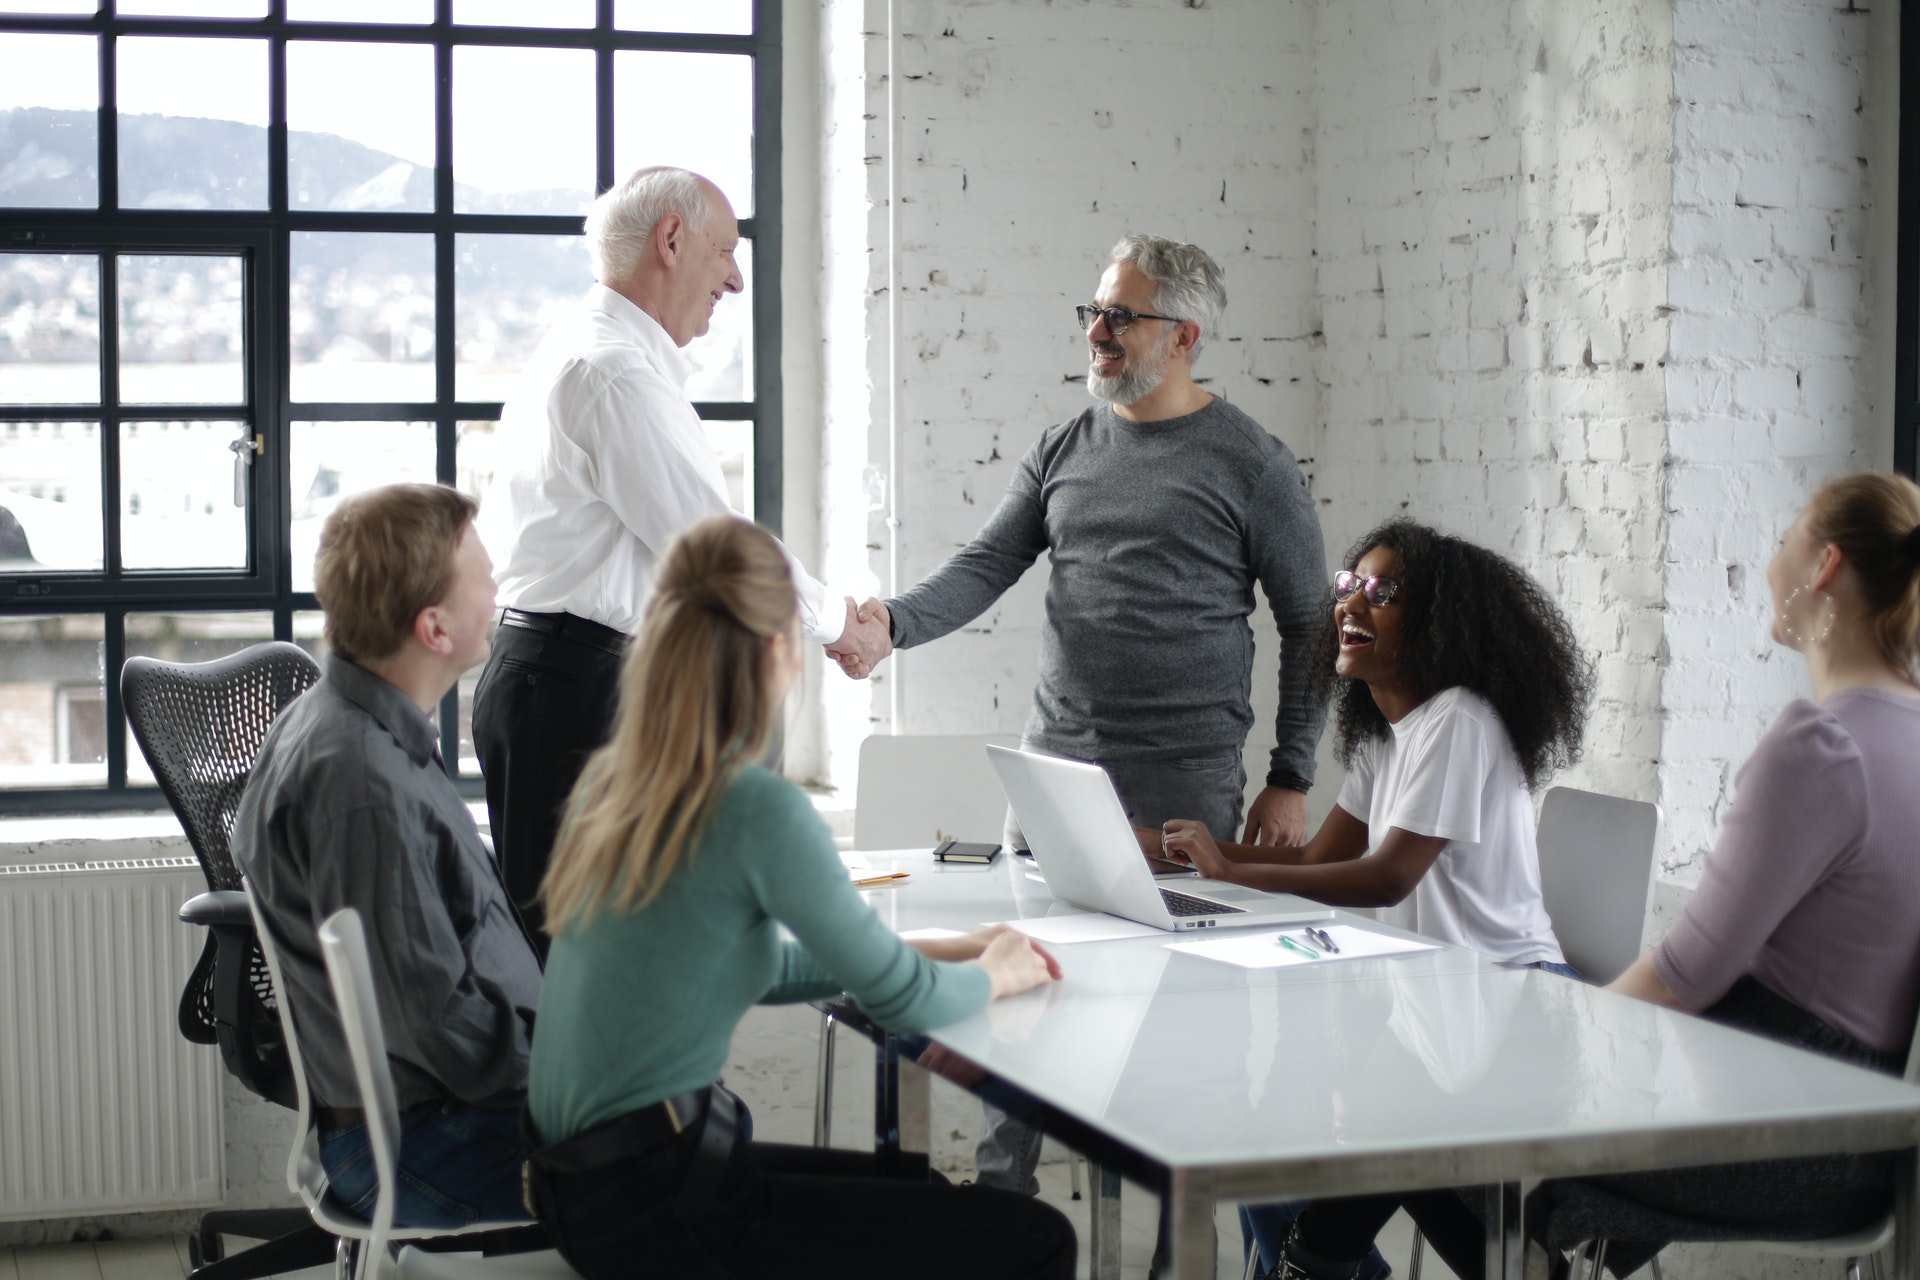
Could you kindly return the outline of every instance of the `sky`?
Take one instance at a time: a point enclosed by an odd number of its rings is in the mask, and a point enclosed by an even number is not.
[[[591,52],[525,48],[456,46],[453,67],[455,180],[494,193],[591,186],[594,160]],[[751,59],[738,55],[623,51],[615,55],[615,169],[622,174],[645,164],[680,164],[717,181],[743,217],[750,212]],[[433,60],[428,46],[293,40],[288,47],[289,127],[347,138],[427,168],[433,164]],[[267,124],[267,42],[259,39],[123,37],[118,49],[121,111],[239,121],[262,127]],[[98,106],[95,36],[0,34],[0,110],[28,107],[88,109]],[[364,18],[368,9],[391,14],[403,0],[289,0],[291,13]],[[123,0],[121,12],[180,12],[188,7],[235,16],[263,0]],[[522,0],[455,0],[456,20],[491,22],[526,9]],[[619,15],[633,21],[671,11],[659,0],[621,0]],[[576,0],[544,0],[561,17]]]

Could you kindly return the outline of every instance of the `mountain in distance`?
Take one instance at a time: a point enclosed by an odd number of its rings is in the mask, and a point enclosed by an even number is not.
[[[257,210],[267,206],[267,131],[259,126],[201,118],[152,115],[119,116],[123,208]],[[90,209],[97,206],[98,112],[23,107],[0,112],[0,207]],[[376,149],[329,134],[293,132],[289,135],[289,203],[294,210],[431,212],[433,202],[433,171]],[[580,187],[497,194],[455,182],[455,210],[480,214],[582,216],[590,193],[590,174]]]

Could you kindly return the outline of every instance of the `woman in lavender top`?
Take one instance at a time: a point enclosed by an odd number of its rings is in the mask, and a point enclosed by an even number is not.
[[[1920,743],[1920,489],[1903,477],[1865,472],[1825,484],[1787,530],[1768,569],[1773,641],[1801,654],[1814,696],[1789,703],[1748,759],[1699,888],[1671,933],[1612,984],[1612,990],[1744,1028],[1892,1074],[1905,1065],[1920,999],[1920,793],[1913,779]],[[1671,1239],[1810,1238],[1857,1228],[1884,1212],[1891,1183],[1891,1158],[1883,1154],[1800,1159],[1547,1183],[1527,1206],[1528,1226],[1554,1250],[1588,1238],[1609,1239],[1609,1268],[1626,1276]]]

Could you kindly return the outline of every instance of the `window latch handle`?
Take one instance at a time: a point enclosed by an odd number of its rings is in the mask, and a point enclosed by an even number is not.
[[[228,447],[235,456],[233,501],[234,507],[244,507],[248,498],[247,473],[255,455],[264,453],[264,435],[255,434],[250,437],[244,435],[230,442]]]

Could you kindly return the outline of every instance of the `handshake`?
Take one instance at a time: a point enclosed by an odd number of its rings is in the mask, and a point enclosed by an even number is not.
[[[838,640],[824,648],[828,657],[838,663],[845,674],[852,679],[865,679],[892,650],[890,616],[884,604],[874,597],[857,606],[851,597],[846,597],[847,617],[844,631]]]

